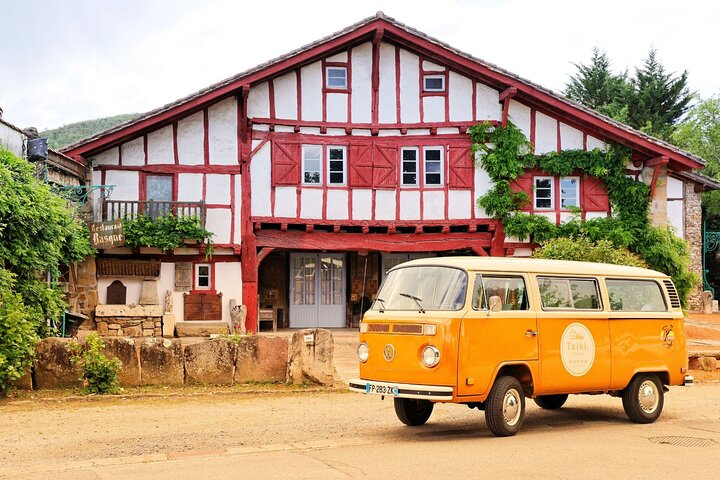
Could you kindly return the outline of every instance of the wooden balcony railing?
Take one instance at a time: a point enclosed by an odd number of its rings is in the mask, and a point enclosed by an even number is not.
[[[206,210],[204,201],[196,202],[164,201],[155,201],[151,200],[145,201],[102,200],[102,221],[111,221],[126,218],[133,219],[140,215],[144,215],[151,218],[156,218],[168,214],[172,214],[178,217],[198,217],[202,227],[205,228]]]

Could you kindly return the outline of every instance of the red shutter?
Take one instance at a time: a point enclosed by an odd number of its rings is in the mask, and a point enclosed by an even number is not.
[[[581,207],[584,211],[598,211],[609,212],[609,201],[606,189],[602,180],[594,177],[586,177],[583,182],[583,191]]]
[[[532,202],[533,194],[532,190],[533,184],[533,174],[532,172],[526,173],[510,183],[511,190],[517,191],[524,192],[529,195],[530,199],[530,203],[525,205],[521,210],[531,210],[533,207]]]
[[[453,188],[472,189],[474,182],[474,167],[470,150],[470,146],[449,146],[448,163],[449,167],[448,182],[449,188]]]
[[[397,163],[398,151],[397,146],[385,144],[373,144],[373,186],[377,188],[397,188]]]
[[[351,144],[349,148],[349,185],[352,187],[371,187],[373,177],[372,148],[372,144],[368,143]]]
[[[272,151],[272,181],[273,185],[298,185],[300,181],[300,144],[274,141]]]

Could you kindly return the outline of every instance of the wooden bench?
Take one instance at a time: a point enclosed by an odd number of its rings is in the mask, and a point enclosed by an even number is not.
[[[277,307],[270,308],[258,308],[258,331],[260,331],[262,322],[272,322],[272,331],[277,333],[277,320],[278,316],[277,311]]]

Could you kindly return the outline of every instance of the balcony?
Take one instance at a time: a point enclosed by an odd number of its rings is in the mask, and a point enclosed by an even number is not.
[[[140,215],[144,215],[151,218],[156,218],[164,215],[171,214],[179,218],[186,217],[197,217],[200,221],[201,227],[205,229],[206,213],[205,201],[195,202],[165,201],[153,201],[155,200],[141,201],[109,200],[104,199],[101,206],[102,221],[111,221],[126,218],[133,219]]]

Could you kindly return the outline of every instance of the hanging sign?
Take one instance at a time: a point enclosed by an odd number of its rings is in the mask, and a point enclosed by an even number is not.
[[[106,249],[123,246],[125,243],[125,238],[122,227],[122,220],[116,220],[114,221],[92,223],[90,226],[92,246],[97,249]]]

